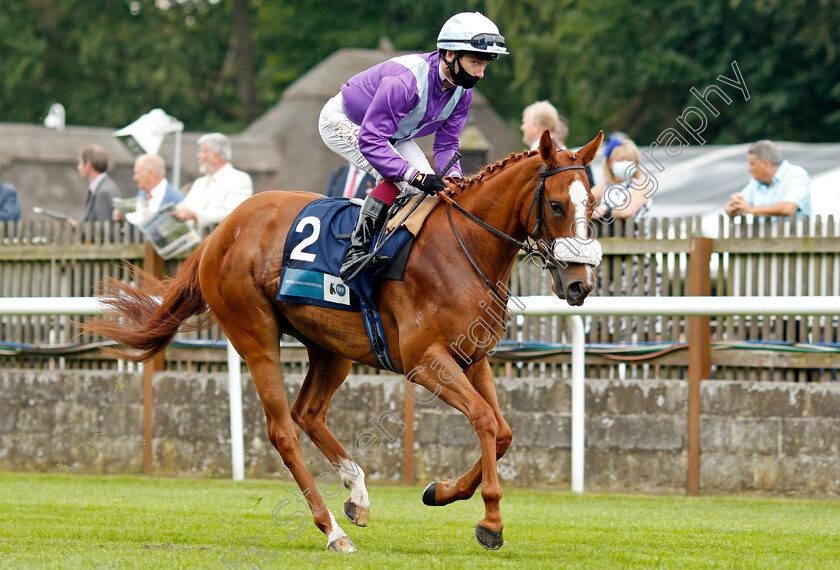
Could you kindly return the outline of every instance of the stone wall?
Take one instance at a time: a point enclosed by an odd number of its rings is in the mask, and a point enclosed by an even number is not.
[[[705,493],[761,492],[777,494],[840,495],[840,386],[832,384],[765,383],[709,381],[702,383],[701,491]],[[7,370],[0,372],[0,469],[94,473],[132,473],[142,471],[142,392],[140,375],[90,371],[46,372]],[[592,491],[683,493],[686,485],[687,385],[681,381],[589,381],[586,396],[586,489]],[[227,377],[223,374],[164,373],[155,376],[154,451],[155,473],[168,476],[230,476],[230,461]],[[570,485],[570,387],[567,381],[532,379],[498,379],[499,402],[515,436],[510,450],[498,465],[505,485],[565,489]],[[370,481],[400,482],[403,470],[403,378],[385,375],[350,377],[333,399],[329,420],[337,438],[364,468]],[[427,404],[415,403],[415,473],[417,482],[454,478],[468,470],[479,457],[477,438],[468,421],[458,412],[437,400]],[[291,477],[266,436],[264,413],[249,377],[243,383],[246,477]],[[331,470],[330,465],[305,435],[301,436],[304,456],[313,475]],[[294,374],[286,378],[287,395],[292,402],[303,378]]]

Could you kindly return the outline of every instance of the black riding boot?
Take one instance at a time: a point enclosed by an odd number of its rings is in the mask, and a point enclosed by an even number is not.
[[[356,271],[368,254],[370,246],[373,240],[375,230],[382,224],[389,208],[384,202],[372,196],[367,196],[363,204],[357,221],[350,238],[351,244],[344,257],[340,270],[340,277],[346,282],[348,277]]]

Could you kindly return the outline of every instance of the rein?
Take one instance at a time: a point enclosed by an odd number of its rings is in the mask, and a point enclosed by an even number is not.
[[[462,239],[455,228],[451,213],[452,206],[470,220],[493,234],[517,246],[517,248],[529,254],[539,250],[538,246],[531,246],[512,237],[483,221],[465,209],[443,192],[437,193],[446,203],[450,225],[461,248],[472,266],[485,282],[500,301],[507,303],[507,297],[502,296],[479,267],[467,249]],[[538,234],[540,227],[544,225],[545,213],[544,197],[545,193],[545,179],[549,177],[564,171],[576,169],[585,170],[583,165],[570,165],[547,170],[544,163],[540,171],[538,184],[528,211],[526,223],[530,218],[535,206],[539,201],[540,205],[536,210],[536,218],[534,232]],[[546,225],[545,232],[551,242],[551,236]]]

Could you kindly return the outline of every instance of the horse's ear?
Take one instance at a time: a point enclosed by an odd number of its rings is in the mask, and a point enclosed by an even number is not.
[[[552,156],[556,154],[556,149],[550,134],[549,130],[546,129],[541,136],[539,146],[539,151],[543,161],[547,163]]]
[[[603,142],[604,134],[602,129],[595,138],[576,153],[582,158],[584,165],[589,164],[595,157],[602,141]]]

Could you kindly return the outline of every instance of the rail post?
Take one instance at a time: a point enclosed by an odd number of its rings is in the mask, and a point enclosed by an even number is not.
[[[143,366],[143,405],[144,417],[143,440],[143,470],[145,475],[153,475],[153,449],[152,445],[153,437],[153,375],[155,371],[164,369],[163,351],[153,358],[146,361]],[[144,246],[144,252],[143,271],[159,279],[164,278],[165,263],[155,250],[150,242],[146,242]]]
[[[701,380],[709,377],[711,372],[710,356],[710,316],[689,316],[689,369],[687,454],[688,452],[687,493],[696,496],[699,492],[700,464],[700,390]],[[710,276],[711,242],[709,238],[693,237],[690,244],[688,277],[689,278],[689,296],[709,296],[711,291]]]

